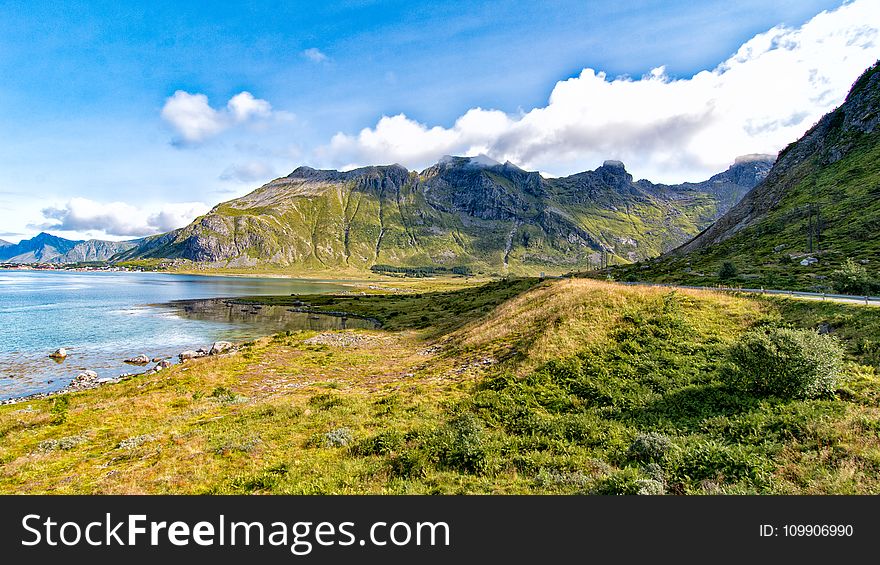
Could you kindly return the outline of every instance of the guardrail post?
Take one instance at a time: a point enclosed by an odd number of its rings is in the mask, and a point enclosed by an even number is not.
[[[823,292],[822,295],[822,300],[824,301],[826,298],[826,293]]]
[[[864,297],[865,301],[865,304],[868,305],[869,303],[869,297],[867,296]]]

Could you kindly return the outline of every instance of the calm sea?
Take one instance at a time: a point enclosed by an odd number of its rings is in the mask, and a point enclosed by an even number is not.
[[[223,305],[219,311],[202,308],[184,309],[168,305],[169,301],[201,298],[338,292],[353,289],[338,282],[293,279],[226,277],[119,272],[13,271],[0,269],[0,400],[63,388],[82,370],[91,369],[104,378],[145,370],[122,363],[124,359],[143,353],[151,357],[174,357],[182,350],[199,348],[221,339],[237,341],[288,329],[334,329],[345,323],[354,328],[360,321],[291,313],[285,308],[256,309]],[[58,364],[47,356],[60,346],[69,349],[69,357]]]

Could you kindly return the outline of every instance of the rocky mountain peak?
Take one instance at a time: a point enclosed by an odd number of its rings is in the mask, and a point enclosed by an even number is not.
[[[459,156],[445,155],[438,161],[437,165],[460,166],[485,167],[493,167],[501,165],[501,163],[484,154],[479,154],[475,156]]]
[[[64,242],[68,242],[71,240],[66,240],[62,238],[52,235],[46,232],[41,232],[30,240],[33,244],[47,244],[51,245],[55,243]],[[78,243],[81,241],[77,241],[74,243]]]
[[[613,169],[617,169],[625,171],[625,166],[623,162],[618,160],[604,160],[602,167],[604,168]]]
[[[734,161],[734,165],[767,162],[773,163],[777,157],[773,156],[775,155],[754,153],[755,154],[749,154],[743,155],[736,157]]]

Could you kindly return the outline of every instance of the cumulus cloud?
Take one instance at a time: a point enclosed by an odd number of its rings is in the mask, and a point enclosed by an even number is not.
[[[268,180],[276,175],[272,166],[262,161],[253,161],[242,164],[233,164],[226,168],[221,174],[219,178],[222,180],[229,180],[245,182],[259,181]]]
[[[670,182],[701,179],[730,165],[736,156],[749,153],[774,153],[803,134],[820,117],[841,103],[856,77],[880,57],[880,5],[874,0],[859,0],[819,14],[799,28],[775,27],[752,38],[717,67],[684,79],[671,78],[662,66],[639,78],[612,77],[587,67],[578,76],[556,83],[546,105],[512,116],[496,110],[477,108],[466,111],[451,127],[427,126],[403,115],[383,116],[375,126],[353,134],[337,133],[328,144],[315,151],[318,162],[342,168],[373,163],[399,163],[414,168],[424,167],[445,154],[488,155],[500,161],[509,160],[526,168],[567,174],[596,166],[606,159],[621,159],[635,176]]]
[[[178,90],[166,100],[160,115],[175,131],[178,137],[175,142],[182,144],[192,144],[201,142],[220,133],[233,126],[248,123],[258,123],[274,117],[285,118],[290,114],[274,112],[269,101],[256,98],[249,92],[244,91],[232,97],[224,108],[216,109],[210,106],[207,96],[199,93],[192,94],[182,90]]]
[[[264,100],[255,98],[251,93],[244,91],[230,98],[227,104],[227,107],[234,121],[239,123],[247,121],[251,119],[266,118],[272,116],[272,108],[269,102]]]
[[[328,56],[317,48],[308,48],[301,53],[309,60],[314,63],[320,64],[329,60]]]
[[[199,215],[208,211],[209,207],[200,202],[166,203],[151,209],[141,209],[123,202],[104,203],[77,197],[60,206],[43,208],[42,213],[47,222],[32,228],[79,232],[96,230],[112,236],[139,237],[169,231],[186,225]]]

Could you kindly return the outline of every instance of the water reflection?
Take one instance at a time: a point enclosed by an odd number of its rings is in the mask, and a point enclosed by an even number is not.
[[[319,331],[353,329],[372,329],[378,327],[374,320],[351,316],[342,316],[301,312],[294,311],[288,306],[242,304],[226,299],[203,299],[172,302],[171,306],[178,316],[187,319],[203,321],[220,322],[234,326],[245,325],[249,328],[261,328],[268,333],[286,331],[309,330]]]

